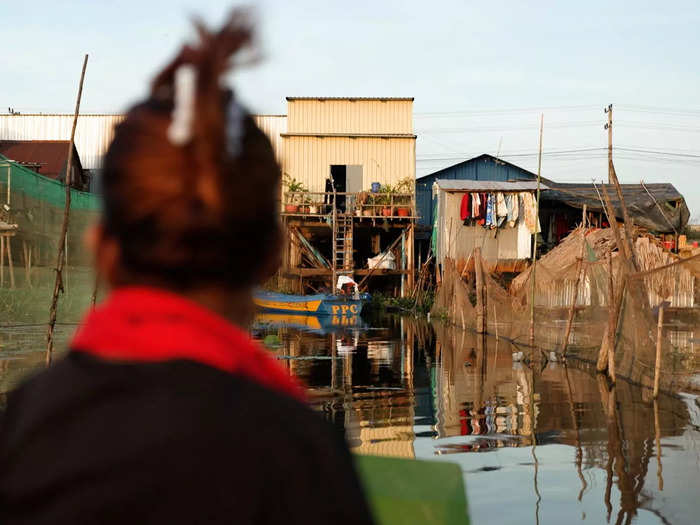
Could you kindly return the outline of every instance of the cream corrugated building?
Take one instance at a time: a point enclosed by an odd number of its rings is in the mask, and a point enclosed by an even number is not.
[[[371,183],[392,184],[406,178],[415,179],[415,138],[412,117],[413,98],[330,98],[288,97],[287,131],[283,135],[283,171],[290,177],[302,182],[309,191],[325,191],[325,181],[331,175],[332,167],[341,167],[340,173],[346,173],[345,191],[358,192],[370,189]]]

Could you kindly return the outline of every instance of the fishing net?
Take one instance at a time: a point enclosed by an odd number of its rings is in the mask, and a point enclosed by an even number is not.
[[[477,265],[481,265],[484,299],[485,331],[519,345],[529,345],[531,341],[547,355],[558,357],[564,354],[596,362],[601,346],[608,342],[606,331],[611,319],[610,305],[616,310],[615,355],[617,373],[640,383],[651,384],[655,362],[659,305],[665,306],[666,314],[661,339],[663,361],[661,385],[670,387],[686,380],[687,372],[698,364],[693,362],[694,338],[693,326],[698,325],[694,308],[696,292],[695,281],[700,274],[700,256],[682,260],[664,251],[659,242],[647,235],[638,235],[633,243],[639,272],[618,252],[614,233],[610,228],[588,230],[578,227],[556,247],[516,277],[509,285],[493,271],[496,261],[486,261],[473,254],[461,270],[449,259],[444,261],[442,287],[437,293],[433,314],[447,318],[455,325],[472,330],[477,330],[476,283]]]
[[[0,155],[0,347],[7,359],[15,359],[4,364],[6,372],[1,375],[0,393],[7,390],[8,377],[14,377],[7,370],[16,366],[29,369],[40,361],[46,349],[46,330],[56,273],[55,268],[64,214],[65,186],[60,182],[42,176]],[[99,198],[93,194],[71,190],[70,220],[65,245],[65,266],[63,274],[64,293],[60,297],[57,313],[57,348],[61,347],[72,332],[90,303],[95,286],[95,280],[91,267],[91,259],[84,245],[85,232],[99,214]]]

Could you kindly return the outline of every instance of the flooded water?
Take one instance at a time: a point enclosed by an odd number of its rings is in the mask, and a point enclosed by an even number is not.
[[[664,394],[654,403],[650,390],[619,380],[611,393],[587,363],[570,359],[567,366],[556,362],[537,365],[514,361],[512,344],[490,337],[481,340],[472,333],[391,315],[365,322],[358,317],[340,319],[261,314],[251,330],[294,373],[308,385],[312,406],[346,435],[351,447],[358,453],[457,462],[464,475],[472,523],[561,523],[579,521],[590,523],[695,524],[700,506],[700,401],[691,393]],[[44,365],[44,327],[0,328],[0,392],[7,392],[29,371]],[[60,326],[58,338],[64,340],[74,327]],[[693,343],[693,335],[683,334],[674,337]]]
[[[509,343],[489,337],[482,343],[473,333],[396,317],[386,317],[367,324],[355,317],[347,321],[271,315],[261,315],[253,332],[268,344],[289,369],[309,385],[314,407],[339,428],[344,428],[351,447],[358,453],[447,461],[459,464],[464,474],[472,523],[560,523],[573,521],[646,524],[667,523],[696,523],[700,502],[700,405],[695,394],[663,395],[654,403],[650,390],[619,380],[611,393],[588,364],[578,361],[533,366],[513,360],[514,349]]]

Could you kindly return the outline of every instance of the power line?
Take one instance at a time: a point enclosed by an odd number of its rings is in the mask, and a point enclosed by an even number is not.
[[[592,110],[599,109],[598,105],[565,105],[561,106],[547,106],[520,108],[492,109],[470,110],[458,110],[431,112],[414,112],[414,118],[428,118],[459,115],[481,115],[504,114],[539,112],[551,110],[561,110],[565,109],[572,110],[579,110],[583,109]]]

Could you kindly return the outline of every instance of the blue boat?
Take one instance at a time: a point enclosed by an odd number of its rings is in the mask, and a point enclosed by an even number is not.
[[[360,314],[364,305],[369,298],[368,294],[360,294],[357,299],[351,296],[327,294],[305,295],[297,295],[263,291],[256,291],[254,295],[254,302],[260,308],[266,311],[303,314],[310,314],[320,316],[355,316]]]

